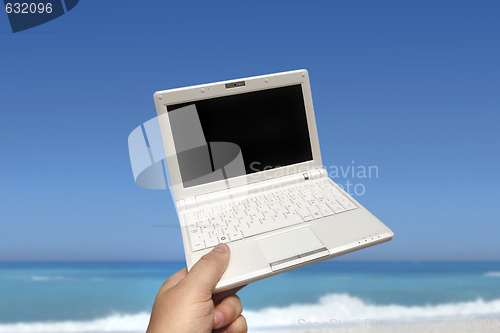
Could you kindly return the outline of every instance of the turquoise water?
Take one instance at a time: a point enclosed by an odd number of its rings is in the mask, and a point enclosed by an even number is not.
[[[271,327],[293,326],[293,322],[303,317],[320,317],[345,316],[344,320],[354,320],[366,314],[391,319],[411,319],[461,316],[472,317],[489,316],[500,317],[500,262],[441,262],[437,263],[399,262],[368,263],[328,261],[299,269],[254,283],[239,291],[250,325]],[[139,330],[144,329],[155,295],[165,278],[183,267],[183,263],[173,262],[159,263],[148,262],[144,263],[0,263],[0,331],[16,330],[12,323],[24,323],[29,328],[36,323],[52,322],[45,331],[65,331],[58,323],[71,322],[76,330],[99,320],[106,323],[113,319],[112,330]],[[120,320],[135,323],[120,327]]]

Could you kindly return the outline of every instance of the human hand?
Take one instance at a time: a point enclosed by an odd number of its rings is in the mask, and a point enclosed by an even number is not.
[[[242,315],[242,305],[239,298],[235,293],[242,287],[217,294],[211,294],[227,266],[229,261],[229,247],[225,244],[219,244],[213,250],[202,257],[192,268],[188,273],[186,268],[174,274],[165,281],[157,294],[154,304],[147,333],[209,333],[213,331],[219,333],[236,333],[247,332],[247,324],[245,319]]]

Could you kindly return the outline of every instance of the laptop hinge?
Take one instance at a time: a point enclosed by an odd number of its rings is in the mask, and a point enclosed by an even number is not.
[[[196,197],[188,197],[182,200],[184,200],[184,209],[188,209],[195,208],[197,206],[197,202],[195,198]]]
[[[176,208],[178,212],[183,210],[186,209],[185,204],[185,200],[183,199],[181,199],[176,202]]]
[[[326,170],[323,168],[317,168],[305,173],[303,173],[303,176],[304,180],[313,180],[322,178],[326,176],[327,176]]]
[[[318,168],[311,170],[308,174],[310,179],[313,180],[328,177],[328,175],[326,169],[322,167],[323,168]]]

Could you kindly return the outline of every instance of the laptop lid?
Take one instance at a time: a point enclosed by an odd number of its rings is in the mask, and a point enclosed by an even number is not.
[[[322,166],[308,73],[305,69],[280,73],[200,85],[156,92],[154,98],[167,159],[171,189],[176,201],[182,199],[201,195],[315,169]]]

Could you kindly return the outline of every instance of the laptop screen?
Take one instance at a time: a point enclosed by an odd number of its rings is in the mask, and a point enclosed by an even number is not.
[[[193,102],[167,106],[179,166],[184,187],[194,186],[246,174],[250,174],[312,160],[312,151],[301,84],[200,100]],[[235,168],[223,168],[233,161]]]

